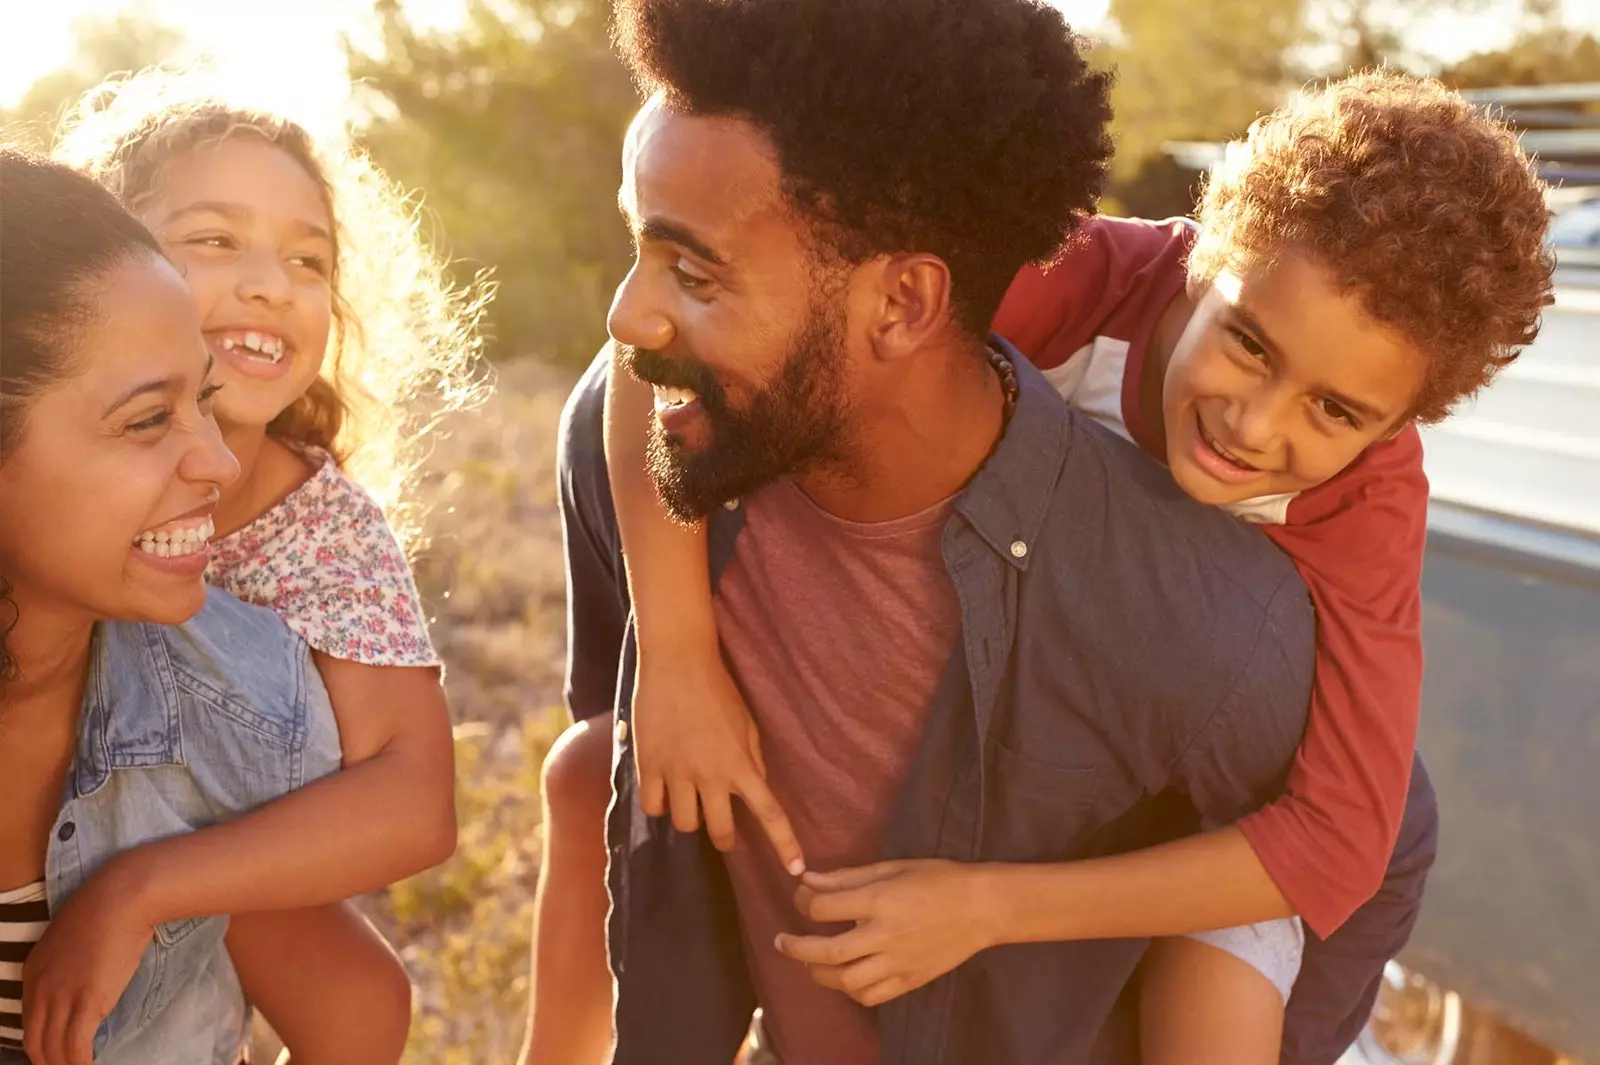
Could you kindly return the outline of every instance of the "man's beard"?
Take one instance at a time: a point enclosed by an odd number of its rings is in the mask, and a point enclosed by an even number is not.
[[[850,430],[842,319],[837,313],[815,306],[774,377],[740,411],[732,408],[710,369],[692,355],[673,356],[619,345],[623,363],[639,381],[695,391],[708,425],[705,445],[696,450],[669,436],[654,415],[650,419],[645,463],[663,504],[673,518],[686,524],[701,520],[720,505],[750,493],[778,479],[846,463]]]

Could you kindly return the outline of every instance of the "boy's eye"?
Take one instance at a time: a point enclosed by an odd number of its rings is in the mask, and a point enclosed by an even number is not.
[[[1327,417],[1345,424],[1353,428],[1359,426],[1353,414],[1331,399],[1319,399],[1318,406]]]

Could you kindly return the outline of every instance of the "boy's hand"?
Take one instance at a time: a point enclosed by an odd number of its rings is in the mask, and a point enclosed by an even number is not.
[[[703,806],[706,829],[714,845],[725,852],[734,846],[735,836],[731,797],[738,794],[756,817],[784,866],[795,876],[805,871],[803,854],[788,818],[766,783],[756,726],[740,693],[718,655],[680,657],[668,663],[665,669],[641,663],[633,701],[634,739],[641,807],[648,816],[661,816],[670,810],[674,828],[685,833],[697,831]]]
[[[100,1025],[111,1012],[136,971],[140,958],[154,935],[153,924],[138,914],[135,894],[119,876],[115,858],[84,883],[53,918],[24,965],[22,1007],[25,1049],[34,1065],[92,1065],[92,1044]]]
[[[977,866],[941,860],[892,861],[829,873],[806,873],[796,897],[797,908],[812,920],[825,923],[854,922],[854,929],[832,936],[778,935],[776,946],[784,955],[807,964],[813,979],[820,985],[842,991],[864,1006],[877,1006],[937,979],[994,942]]]

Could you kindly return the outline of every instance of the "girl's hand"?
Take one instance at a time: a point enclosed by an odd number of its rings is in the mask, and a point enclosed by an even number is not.
[[[813,979],[820,985],[842,991],[864,1006],[876,1006],[918,988],[957,967],[977,952],[994,944],[991,915],[982,885],[980,866],[941,860],[893,861],[835,872],[805,874],[795,902],[802,913],[818,923],[854,922],[855,928],[834,936],[779,935],[775,946],[788,957],[807,964]]]
[[[26,1051],[34,1065],[92,1065],[92,1044],[99,1027],[121,998],[155,932],[153,923],[138,912],[137,896],[113,860],[87,880],[52,919],[44,935],[34,947],[23,969],[22,1012]]]
[[[804,871],[804,856],[788,818],[767,785],[756,726],[745,703],[716,650],[709,655],[679,656],[659,666],[642,657],[633,703],[634,741],[641,807],[647,815],[659,817],[670,811],[674,827],[681,832],[697,831],[702,807],[706,828],[714,845],[725,852],[734,846],[735,836],[731,797],[738,794],[756,817],[781,861],[794,876]]]

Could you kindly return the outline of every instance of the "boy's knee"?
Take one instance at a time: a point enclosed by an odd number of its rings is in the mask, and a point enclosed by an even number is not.
[[[544,761],[542,772],[542,785],[545,804],[553,820],[603,818],[610,798],[612,754],[610,714],[574,723],[558,738]]]

